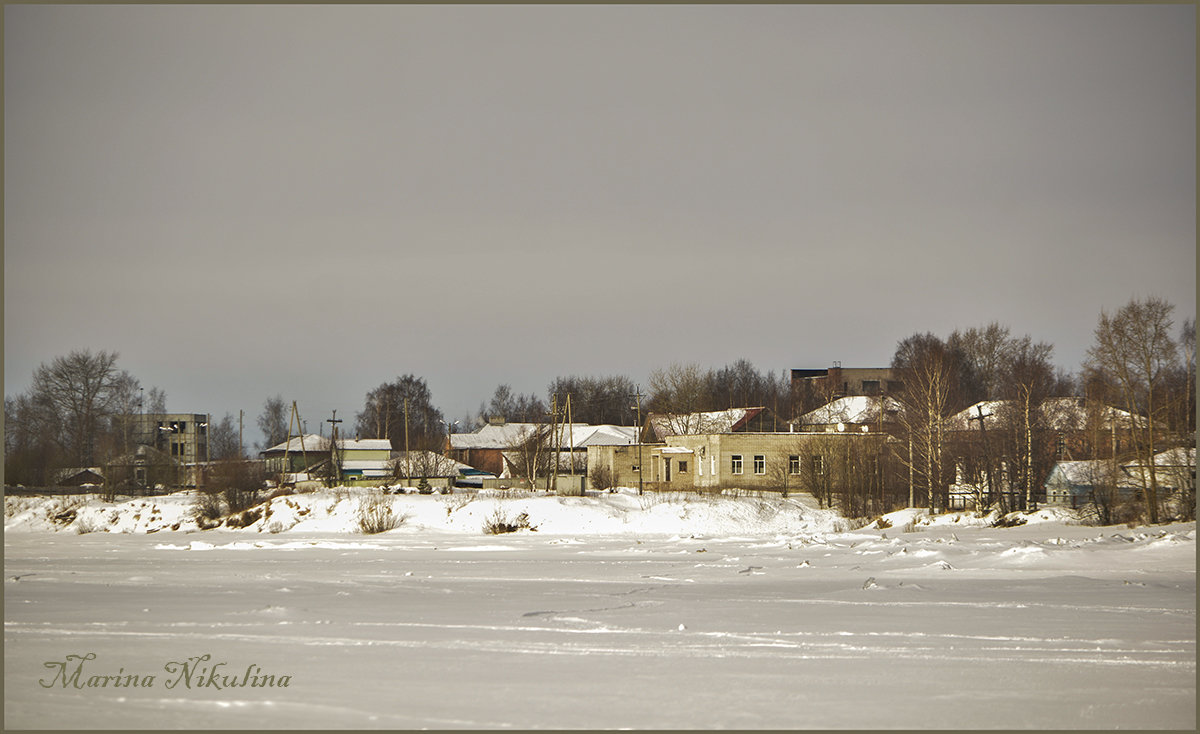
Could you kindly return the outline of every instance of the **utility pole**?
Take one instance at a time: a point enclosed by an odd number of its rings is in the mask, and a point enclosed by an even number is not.
[[[404,425],[405,447],[406,486],[411,486],[411,459],[409,451],[408,406],[408,398],[404,397]]]
[[[341,477],[340,467],[337,456],[337,424],[344,422],[340,419],[336,419],[336,410],[333,410],[331,419],[325,421],[331,423],[331,442],[330,444],[332,472],[337,481],[340,481]]]
[[[636,435],[638,443],[638,494],[643,495],[643,481],[644,471],[642,455],[642,423],[640,409],[640,402],[642,395],[640,392],[640,386],[637,386],[635,396],[637,401],[635,406],[637,418]]]
[[[306,428],[306,424],[302,423],[298,409],[297,402],[293,401],[291,413],[289,417],[289,423],[285,446],[285,450],[283,472],[292,473],[291,464],[289,460],[290,444],[290,440],[292,436],[292,426],[294,421],[299,436],[304,470],[306,473],[309,467],[304,440],[304,432]]]
[[[551,480],[553,485],[548,484],[548,490],[552,485],[555,492],[557,490],[557,481],[559,470],[559,463],[561,451],[561,429],[559,425],[558,418],[559,411],[557,403],[557,394],[552,396],[552,409],[551,413],[552,421],[552,434],[554,438],[554,466]]]
[[[244,410],[239,410],[239,459],[245,458],[244,457],[243,424]]]
[[[571,396],[568,392],[566,404],[566,422],[568,430],[568,443],[570,460],[569,469],[570,476],[574,477],[574,454],[573,431],[573,427],[571,405]]]

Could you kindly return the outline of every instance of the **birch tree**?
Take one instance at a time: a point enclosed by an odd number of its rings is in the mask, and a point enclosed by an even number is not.
[[[1048,420],[1043,407],[1055,383],[1056,377],[1052,362],[1053,346],[1043,342],[1035,343],[1028,336],[1012,342],[998,376],[999,395],[1008,401],[1001,410],[1001,423],[1008,426],[1012,440],[1009,454],[1012,458],[1016,486],[1021,492],[1022,508],[1032,508],[1035,489],[1041,484],[1049,470]]]
[[[1112,382],[1127,412],[1144,416],[1144,420],[1136,423],[1132,431],[1137,459],[1147,469],[1136,473],[1145,499],[1148,523],[1158,523],[1159,497],[1156,472],[1151,470],[1166,407],[1162,392],[1162,382],[1165,375],[1178,361],[1178,347],[1170,335],[1173,306],[1161,298],[1151,297],[1144,300],[1132,300],[1113,314],[1102,311],[1094,335],[1095,343],[1087,352],[1086,367],[1101,373]]]
[[[944,456],[946,420],[963,402],[963,385],[969,383],[969,367],[961,351],[953,348],[931,333],[913,335],[899,343],[891,365],[903,381],[903,389],[894,396],[902,405],[899,420],[910,442],[911,456],[898,455],[920,479],[925,491],[925,500],[930,510],[945,506],[946,461]]]

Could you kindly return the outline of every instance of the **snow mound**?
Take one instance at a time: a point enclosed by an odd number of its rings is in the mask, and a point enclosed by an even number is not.
[[[736,497],[687,493],[591,493],[580,498],[539,493],[456,493],[448,495],[387,494],[365,489],[336,488],[309,493],[276,496],[234,517],[216,520],[212,527],[253,534],[310,533],[361,533],[360,520],[367,507],[378,507],[394,519],[392,533],[417,533],[428,530],[480,536],[498,524],[519,528],[518,532],[534,532],[562,536],[599,535],[721,537],[741,535],[755,538],[831,534],[845,530],[845,522],[837,512],[817,509],[796,498]],[[6,498],[6,532],[45,531],[135,533],[202,530],[194,518],[196,492],[186,492],[160,497],[134,499],[112,503],[95,498]],[[204,544],[192,543],[188,549],[201,550]]]

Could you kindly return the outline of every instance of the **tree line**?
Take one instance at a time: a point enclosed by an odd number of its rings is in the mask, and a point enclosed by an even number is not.
[[[1093,405],[1114,405],[1146,419],[1131,428],[1126,453],[1146,462],[1165,447],[1195,445],[1195,321],[1187,318],[1177,330],[1171,304],[1154,297],[1131,301],[1114,313],[1102,312],[1081,371],[1073,374],[1053,364],[1053,345],[1015,334],[999,323],[955,331],[943,338],[931,333],[916,333],[898,341],[890,365],[902,386],[892,397],[904,405],[899,414],[901,451],[890,462],[899,468],[891,484],[908,488],[913,503],[945,508],[948,488],[966,455],[970,472],[988,479],[999,474],[1002,456],[1004,478],[1026,505],[1053,465],[1053,426],[1041,406],[1051,397],[1076,396]],[[788,370],[764,371],[742,358],[717,369],[677,363],[651,371],[646,393],[627,375],[571,375],[554,378],[543,395],[516,393],[509,384],[499,384],[475,413],[450,422],[436,405],[425,379],[408,373],[368,391],[351,425],[357,437],[389,439],[396,450],[442,450],[448,433],[474,430],[493,418],[532,423],[551,423],[553,410],[570,394],[571,420],[578,423],[633,425],[649,412],[688,413],[761,406],[767,408],[781,430],[789,420],[824,404],[831,397],[809,380],[793,385]],[[28,391],[5,399],[5,468],[7,483],[50,484],[57,468],[93,466],[129,450],[128,422],[118,418],[139,412],[166,413],[166,393],[154,386],[147,393],[133,375],[117,367],[117,353],[76,351],[38,367]],[[947,422],[950,416],[982,400],[1004,401],[996,416],[980,418],[978,427],[989,439],[955,447]],[[209,459],[221,460],[245,456],[235,417],[228,413],[208,428]],[[267,447],[284,441],[289,432],[290,403],[278,395],[267,399],[256,422]],[[1157,479],[1150,471],[1144,490],[1146,517],[1158,517]],[[853,481],[847,471],[845,494]]]

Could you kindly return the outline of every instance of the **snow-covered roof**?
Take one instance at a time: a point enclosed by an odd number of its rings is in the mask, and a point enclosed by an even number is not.
[[[309,451],[328,451],[329,441],[323,437],[316,434],[307,434],[294,437],[289,440],[263,450],[261,454],[272,453],[294,452]]]
[[[840,423],[855,424],[867,424],[879,421],[880,396],[848,396],[833,401],[800,417],[801,425],[824,425]],[[901,404],[893,398],[885,397],[882,402],[886,420],[887,414],[896,413],[902,410]]]
[[[573,440],[573,448],[585,448],[589,446],[616,445],[626,445],[636,443],[638,432],[637,427],[627,426],[605,425],[585,426],[582,432],[576,426],[569,435]]]
[[[1174,448],[1154,455],[1153,463],[1157,467],[1195,467],[1195,448]],[[1140,459],[1125,463],[1121,466],[1128,468],[1135,468],[1143,465]]]
[[[259,453],[299,453],[303,451],[329,451],[330,439],[316,434],[307,434],[302,437],[298,436],[264,450]],[[391,451],[391,442],[387,439],[338,439],[339,449],[343,451],[367,450],[378,451]]]
[[[346,451],[391,451],[392,448],[390,439],[338,439],[339,450]]]
[[[518,423],[507,423],[503,425],[487,425],[472,433],[451,434],[451,449],[512,449],[530,437],[538,427],[543,425],[549,428],[549,424]],[[590,445],[624,445],[636,442],[637,431],[635,427],[608,425],[593,425],[582,423],[573,423],[561,427],[563,445],[571,445],[575,448],[584,448]]]
[[[61,482],[70,479],[79,475],[90,474],[98,477],[103,478],[102,467],[75,467],[73,468],[64,468],[54,473],[54,481]]]
[[[1053,428],[1057,430],[1082,430],[1087,427],[1088,415],[1088,407],[1085,399],[1074,397],[1045,398],[1040,407]],[[985,419],[998,416],[1005,405],[1015,402],[1010,400],[991,400],[979,402],[949,418],[950,424],[961,429],[977,428],[980,409]],[[1143,420],[1123,410],[1109,406],[1102,406],[1098,416],[1105,428],[1115,424],[1119,426],[1128,426]]]
[[[1090,487],[1095,483],[1103,480],[1111,474],[1113,464],[1103,459],[1087,459],[1087,461],[1069,462],[1057,462],[1050,471],[1050,476],[1046,478],[1046,485],[1059,482],[1066,482],[1077,487]],[[1116,476],[1117,485],[1123,487],[1131,486],[1128,475],[1121,473]]]
[[[450,435],[450,445],[452,449],[507,449],[520,444],[530,436],[539,424],[527,423],[506,423],[502,425],[485,425],[473,433],[458,433]]]
[[[1174,466],[1195,467],[1196,448],[1175,448],[1154,455],[1154,464],[1157,466]]]
[[[765,409],[761,407],[733,408],[722,411],[716,411],[685,413],[651,413],[648,418],[651,433],[660,440],[673,435],[695,435],[729,433],[736,431]]]

